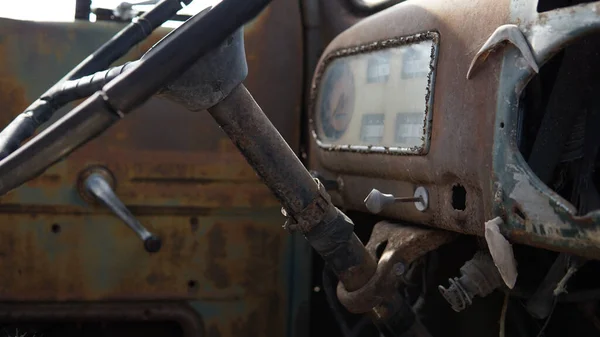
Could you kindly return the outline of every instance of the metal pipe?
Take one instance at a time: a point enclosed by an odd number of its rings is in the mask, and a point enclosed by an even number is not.
[[[43,131],[31,141],[23,145],[0,162],[0,196],[42,173],[45,169],[73,151],[78,147],[96,136],[118,121],[120,117],[109,108],[100,94],[95,94]]]
[[[132,68],[140,61],[133,61],[115,67],[76,79],[66,81],[57,86],[56,87],[56,91],[50,94],[50,100],[53,104],[62,106],[68,103],[78,99],[87,97],[102,89],[102,87],[127,70]]]
[[[312,177],[286,142],[264,113],[244,86],[240,85],[226,98],[221,102],[208,110],[221,127],[229,136],[261,178],[271,187],[272,191],[288,213],[293,214],[300,212],[307,207],[319,194],[317,185]]]
[[[73,69],[31,105],[0,132],[0,160],[6,157],[20,146],[22,142],[33,135],[38,127],[50,119],[54,113],[66,103],[59,104],[54,102],[50,99],[52,93],[55,93],[63,82],[81,77],[108,68],[111,64],[124,55],[135,45],[143,40],[162,24],[177,13],[182,7],[181,3],[188,4],[193,0],[164,0],[149,11],[123,29]]]
[[[223,0],[213,8],[197,14],[166,36],[149,50],[141,59],[138,65],[126,76],[119,77],[104,87],[104,91],[114,93],[114,95],[108,95],[110,104],[118,111],[130,111],[141,104],[150,96],[154,94],[166,84],[177,79],[197,61],[211,51],[217,48],[247,22],[255,18],[272,0]],[[117,95],[121,92],[127,92],[127,95]],[[136,69],[136,76],[131,76]]]
[[[264,113],[244,86],[240,84],[221,102],[208,110],[213,117],[238,148],[263,181],[282,204],[288,220],[288,227],[302,231],[308,241],[333,270],[348,291],[355,291],[367,283],[375,272],[376,264],[374,257],[370,255],[353,231],[353,223],[347,216],[333,205],[322,184],[312,177]]]
[[[178,76],[204,56],[216,48],[244,24],[260,13],[271,0],[224,0],[213,9],[197,14],[146,53],[143,58],[128,70],[126,74],[119,76],[104,87],[102,91],[96,93],[34,138],[7,157],[0,161],[0,196],[42,173],[46,168],[67,155],[111,126],[122,116],[130,112],[146,101],[171,79]]]

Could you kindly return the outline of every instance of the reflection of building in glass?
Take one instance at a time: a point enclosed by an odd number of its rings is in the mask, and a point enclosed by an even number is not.
[[[368,60],[367,71],[367,83],[380,83],[387,82],[390,74],[390,67],[389,54],[380,54],[371,56]]]
[[[361,130],[360,135],[361,141],[369,145],[379,144],[382,142],[384,133],[384,122],[385,114],[369,114],[363,116]]]
[[[396,128],[395,141],[397,144],[401,144],[406,147],[410,147],[419,145],[423,142],[422,139],[424,132],[423,130],[424,126],[424,113],[398,113],[396,119]]]
[[[430,61],[431,61],[430,57],[431,49],[424,45],[415,45],[411,46],[408,46],[404,49],[403,54],[403,58],[401,76],[404,79],[425,77],[429,74]]]
[[[322,100],[316,117],[321,119],[321,125],[329,123],[334,125],[332,117],[337,116],[344,120],[344,131],[336,138],[329,137],[325,129],[317,130],[319,139],[325,140],[327,145],[373,146],[395,148],[404,148],[398,151],[421,149],[425,146],[430,130],[427,125],[430,115],[427,92],[431,92],[429,80],[433,58],[438,54],[432,53],[435,43],[431,40],[423,40],[413,44],[393,46],[385,50],[372,51],[368,53],[351,55],[334,61],[346,64],[350,73],[349,79],[338,79],[332,82],[324,79],[320,91]],[[352,106],[343,103],[339,94],[335,94],[335,89],[339,86]],[[330,73],[335,64],[331,64],[326,73]],[[337,110],[349,110],[341,115]]]

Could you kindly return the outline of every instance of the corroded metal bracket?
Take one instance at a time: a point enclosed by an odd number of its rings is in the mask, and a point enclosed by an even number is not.
[[[600,211],[596,210],[585,215],[578,215],[575,207],[544,184],[529,167],[516,145],[516,137],[519,120],[519,101],[522,90],[535,74],[534,68],[522,66],[521,51],[514,49],[506,51],[503,61],[502,70],[499,76],[501,80],[498,94],[494,141],[492,184],[494,195],[493,216],[500,216],[505,220],[500,230],[514,241],[539,247],[600,259]],[[520,27],[532,47],[531,51],[540,66],[562,49],[579,38],[592,33],[600,31],[600,3],[596,2],[540,13],[532,13],[514,8],[511,20],[515,22],[521,22]]]
[[[378,262],[377,269],[370,281],[358,290],[350,292],[345,289],[342,284],[338,285],[337,293],[341,303],[351,312],[366,312],[382,304],[395,290],[402,273],[395,273],[395,269],[404,270],[408,266],[431,251],[435,250],[441,246],[450,242],[457,237],[456,233],[442,230],[419,228],[385,221],[381,221],[375,225],[366,248],[371,255],[376,256],[378,251],[385,247]]]
[[[473,59],[469,67],[466,78],[470,79],[475,71],[483,64],[492,52],[509,44],[511,44],[518,49],[529,66],[537,73],[539,72],[539,68],[537,64],[527,40],[518,26],[511,24],[507,24],[497,28],[477,53]]]

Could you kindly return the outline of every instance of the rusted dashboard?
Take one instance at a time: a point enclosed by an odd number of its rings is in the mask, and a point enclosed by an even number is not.
[[[295,325],[304,322],[297,309],[308,296],[307,254],[294,252],[307,248],[301,236],[289,237],[281,228],[282,217],[277,203],[230,141],[206,112],[192,112],[165,100],[154,98],[101,137],[90,142],[31,181],[0,199],[1,242],[0,265],[7,272],[1,278],[0,303],[31,302],[21,309],[4,304],[0,309],[2,323],[17,316],[33,321],[49,316],[77,320],[86,315],[99,315],[100,309],[124,317],[130,314],[114,309],[120,305],[127,307],[154,300],[167,308],[168,303],[190,309],[196,330],[186,331],[186,336],[228,336],[253,335],[276,336],[303,334]],[[65,73],[121,29],[122,25],[103,22],[43,23],[1,19],[0,24],[0,102],[3,108],[0,121],[4,126]],[[297,65],[302,63],[301,22],[297,2],[277,1],[245,29],[246,52],[251,73],[245,83],[292,147],[297,148],[302,75]],[[139,239],[121,220],[100,204],[89,204],[77,188],[80,175],[89,167],[104,167],[114,177],[116,194],[143,225],[164,239],[160,252],[145,252]],[[137,58],[170,30],[160,28],[144,43],[134,48],[119,64]],[[163,318],[148,313],[162,310],[155,305],[149,310],[135,309],[147,324]],[[267,56],[276,48],[281,48],[276,61]],[[48,304],[39,308],[38,301]],[[72,302],[82,303],[85,310]]]
[[[430,112],[439,38],[437,32],[429,32],[357,48],[350,48],[336,52],[327,59],[325,69],[320,75],[322,84],[317,93],[313,128],[314,136],[320,148],[336,151],[346,151],[372,153],[427,154],[430,136]]]
[[[323,53],[312,82],[310,114],[310,168],[339,183],[333,197],[343,208],[367,212],[365,198],[373,188],[396,197],[412,197],[419,188],[427,190],[427,208],[415,207],[415,203],[395,202],[382,209],[381,216],[468,234],[483,235],[485,222],[496,217],[502,218],[501,231],[514,241],[561,251],[567,251],[598,258],[600,254],[596,212],[577,217],[574,207],[543,184],[529,168],[516,146],[519,130],[519,100],[523,88],[549,58],[574,40],[598,30],[600,20],[597,14],[600,4],[590,3],[540,13],[536,11],[537,1],[507,0],[446,1],[422,0],[404,2],[361,21],[338,36]],[[513,33],[521,37],[520,45],[507,36]]]

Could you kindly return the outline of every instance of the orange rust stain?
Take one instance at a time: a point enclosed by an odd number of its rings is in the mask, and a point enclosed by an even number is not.
[[[73,47],[74,34],[67,34],[67,38],[62,34],[57,34],[54,31],[55,27],[45,27],[43,23],[35,27],[34,33],[31,37],[36,47],[37,53],[44,56],[53,56],[60,62],[64,62],[68,54]]]
[[[243,284],[248,291],[253,294],[264,295],[268,295],[276,286],[279,279],[279,271],[280,261],[282,254],[282,243],[283,237],[276,235],[271,231],[246,224],[242,229],[244,237],[248,239],[248,252],[244,270]]]
[[[211,228],[207,234],[208,242],[207,257],[206,255],[207,265],[205,271],[205,277],[210,280],[216,288],[221,289],[230,286],[230,276],[228,273],[226,268],[222,264],[227,256],[225,248],[227,241],[224,233],[223,232],[223,224],[217,223]]]
[[[256,306],[255,310],[244,316],[233,320],[230,324],[231,328],[231,336],[251,336],[278,337],[284,335],[285,331],[284,324],[285,320],[283,315],[285,311],[283,308],[284,304],[279,295],[272,291],[268,296],[262,297]]]
[[[255,19],[251,21],[244,26],[244,32],[246,37],[251,36],[255,34],[258,34],[263,31],[264,27],[269,21],[271,14],[271,6],[269,6]]]
[[[12,71],[13,64],[13,60],[7,48],[6,42],[0,44],[0,105],[3,109],[3,113],[0,116],[0,125],[5,125],[28,106],[25,87],[18,79]]]
[[[126,132],[120,131],[122,132],[117,132],[116,135],[116,139],[120,141],[126,140],[128,138],[128,134]]]
[[[164,37],[169,31],[169,29],[159,28],[153,32],[150,36],[131,49],[121,60],[116,62],[118,64],[122,63],[122,61],[129,61],[138,59],[145,53],[154,45]]]
[[[5,113],[1,114],[0,121],[1,125],[5,125],[28,106],[28,102],[26,98],[26,92],[21,83],[13,77],[3,76],[0,79],[0,104],[3,108]]]
[[[236,147],[232,141],[228,138],[224,138],[224,139],[219,140],[218,152],[225,153],[238,153],[238,151]]]
[[[272,223],[255,223],[242,218],[224,218],[214,221],[207,217],[198,217],[199,230],[194,234],[190,232],[190,219],[185,216],[140,216],[139,220],[164,239],[163,249],[157,254],[149,254],[143,251],[140,240],[114,216],[96,214],[93,218],[69,215],[46,215],[34,218],[28,215],[15,215],[3,214],[2,219],[8,225],[0,228],[0,269],[12,271],[0,275],[0,300],[73,300],[181,298],[225,301],[236,298],[252,303],[260,299],[278,295],[285,290],[279,269],[281,263],[286,233]],[[199,288],[190,291],[189,280],[195,280]],[[53,224],[59,226],[60,230],[52,231]],[[85,226],[81,226],[82,221],[90,222]]]

